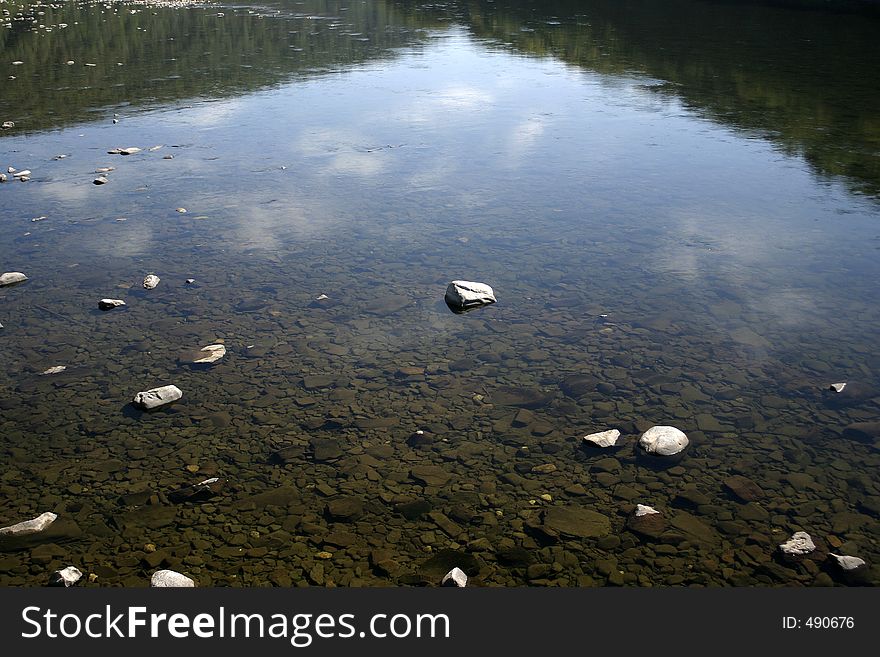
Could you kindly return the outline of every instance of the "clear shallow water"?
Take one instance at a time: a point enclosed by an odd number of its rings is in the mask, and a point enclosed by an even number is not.
[[[104,585],[143,585],[159,564],[184,570],[203,585],[382,585],[433,583],[458,562],[482,585],[799,585],[844,583],[823,560],[780,564],[773,548],[802,529],[832,550],[877,562],[877,437],[852,440],[844,427],[878,419],[877,108],[870,51],[860,46],[879,29],[875,17],[753,7],[747,32],[707,32],[696,42],[677,38],[675,24],[731,25],[731,7],[679,2],[658,16],[654,3],[633,3],[624,14],[604,3],[451,4],[306,2],[264,6],[142,10],[63,5],[54,31],[6,28],[0,118],[16,122],[0,136],[1,165],[32,169],[31,181],[0,185],[0,270],[27,272],[27,284],[0,290],[1,517],[3,526],[53,509],[65,523],[51,542],[5,550],[0,558],[0,582],[40,586],[54,567],[75,564]],[[638,433],[654,424],[675,424],[693,441],[682,463],[659,471],[634,458]],[[452,315],[441,301],[446,284],[458,277],[492,284],[500,303],[466,315]],[[182,387],[184,399],[159,413],[141,414],[127,404],[137,391],[168,383]],[[650,539],[625,528],[635,503],[654,505],[667,519],[667,531]],[[174,504],[168,494],[209,475],[228,480],[222,493],[206,502]],[[765,58],[766,29],[791,25],[810,47]],[[219,341],[229,355],[210,371],[180,364],[180,351]],[[579,436],[608,428],[622,429],[627,446],[611,455],[583,450]],[[609,523],[596,537],[579,525],[563,530],[552,510],[599,512]],[[106,35],[103,47],[80,55],[75,32],[62,55],[58,35],[72,29]],[[723,483],[737,474],[761,486],[764,496],[745,505]],[[858,61],[845,78],[820,77],[804,54],[811,52],[829,68]],[[104,297],[126,298],[126,310],[101,313],[96,301]],[[163,278],[155,291],[139,287],[147,272]],[[107,185],[95,186],[96,168],[113,166]],[[843,396],[824,390],[838,380],[851,382]],[[425,445],[406,442],[420,428],[430,436]],[[132,156],[108,155],[108,149],[140,147]],[[56,364],[69,366],[61,375],[39,375]],[[269,455],[290,445],[282,465]]]

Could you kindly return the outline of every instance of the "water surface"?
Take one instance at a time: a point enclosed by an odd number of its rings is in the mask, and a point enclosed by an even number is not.
[[[0,526],[56,511],[56,536],[0,553],[0,583],[41,586],[55,567],[76,565],[98,585],[143,585],[160,565],[184,571],[203,585],[434,585],[453,564],[465,568],[475,585],[847,585],[823,557],[828,550],[878,562],[877,437],[844,430],[878,418],[880,115],[876,12],[849,4],[836,11],[702,2],[307,2],[175,7],[71,2],[11,11],[2,29],[0,119],[16,124],[0,133],[0,165],[32,170],[30,181],[0,184],[0,270],[26,272],[28,283],[0,290]],[[685,430],[692,443],[681,462],[662,469],[635,457],[638,434],[657,423]],[[453,278],[492,284],[499,303],[461,316],[448,312],[442,294]],[[135,392],[172,382],[185,392],[181,402],[143,414],[129,405]],[[793,564],[780,561],[774,548],[801,529],[818,540],[820,557]],[[636,503],[661,510],[667,529],[649,537],[626,528]],[[193,369],[180,352],[214,343],[226,344],[227,358],[211,369]],[[581,436],[609,428],[621,429],[625,446],[611,454],[585,450]],[[176,502],[172,492],[216,475],[227,484],[209,500]],[[747,503],[724,483],[737,474],[759,485],[761,493]],[[586,509],[609,519],[601,530],[562,521]],[[124,298],[125,309],[100,312],[98,299]],[[140,286],[148,272],[162,277],[154,291]],[[98,169],[111,167],[106,185],[93,185]],[[142,149],[132,156],[107,153],[128,146]]]

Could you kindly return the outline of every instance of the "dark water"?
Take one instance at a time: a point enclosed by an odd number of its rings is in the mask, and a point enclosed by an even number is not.
[[[11,13],[0,29],[0,122],[0,166],[31,170],[30,181],[0,183],[0,272],[23,271],[31,280],[0,292],[0,527],[52,511],[59,515],[48,535],[0,543],[0,584],[41,586],[56,567],[76,565],[97,585],[145,585],[157,567],[180,569],[203,586],[435,584],[455,564],[477,585],[785,586],[877,583],[880,552],[877,424],[855,433],[850,424],[880,421],[880,88],[880,21],[875,6],[689,2],[308,2],[173,7],[90,3],[0,5]],[[636,457],[639,433],[656,424],[677,425],[692,441],[682,461],[662,467]],[[492,284],[499,303],[461,316],[448,312],[442,294],[453,278]],[[129,404],[136,392],[173,382],[184,391],[180,402],[143,414]],[[810,559],[785,563],[775,547],[802,529],[820,546]],[[665,526],[648,537],[627,527],[636,503],[659,509]],[[224,343],[228,356],[208,370],[181,361],[181,351]],[[625,446],[610,453],[585,450],[582,435],[611,428],[621,429]],[[226,484],[210,499],[180,502],[174,491],[213,476]],[[848,581],[826,559],[827,551],[865,558],[868,571]],[[745,501],[730,491],[737,475],[757,484]],[[96,302],[105,297],[125,299],[125,308],[101,313]],[[148,272],[162,277],[153,291],[140,285]],[[113,167],[104,186],[92,184],[101,167]],[[142,149],[129,157],[106,152],[127,146]]]

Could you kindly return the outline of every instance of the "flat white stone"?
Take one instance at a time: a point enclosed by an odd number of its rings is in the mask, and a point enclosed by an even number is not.
[[[164,386],[137,393],[133,401],[135,405],[143,409],[149,410],[179,400],[182,396],[182,391],[173,384]]]
[[[0,287],[11,285],[22,282],[28,280],[26,275],[20,272],[7,272],[0,275]]]
[[[100,300],[98,304],[101,310],[109,310],[118,307],[127,305],[123,300],[106,298]]]
[[[847,384],[845,381],[840,383],[832,383],[829,387],[829,389],[837,393],[842,393],[845,388]]]
[[[213,344],[203,347],[200,351],[200,353],[204,353],[204,356],[193,360],[193,363],[198,364],[208,364],[213,363],[221,359],[226,355],[227,351],[225,346],[221,344]]]
[[[13,176],[19,178],[30,176],[32,172],[29,170],[24,170],[22,171],[18,171],[14,172]]]
[[[658,514],[660,513],[652,507],[640,504],[637,504],[635,514],[636,517],[639,517],[647,515]]]
[[[0,535],[5,536],[24,536],[34,534],[43,531],[47,528],[57,519],[57,515],[51,512],[45,512],[36,518],[18,523],[7,527],[0,528]]]
[[[127,147],[129,148],[125,148],[119,149],[119,153],[123,155],[129,155],[134,154],[141,151],[141,149],[136,147]]]
[[[459,568],[455,567],[445,575],[440,585],[450,587],[452,586],[461,588],[466,587],[468,579],[467,575]]]
[[[829,554],[829,556],[835,559],[843,571],[852,571],[865,565],[867,563],[862,559],[857,557],[842,555]]]
[[[787,555],[796,556],[808,554],[816,549],[816,546],[808,533],[800,531],[793,534],[789,540],[779,546],[780,550]]]
[[[41,373],[41,375],[51,375],[60,373],[66,370],[68,368],[65,366],[55,366],[50,368],[49,368]]]
[[[683,451],[689,443],[688,439],[682,431],[674,427],[661,425],[652,427],[642,434],[639,441],[639,445],[648,453],[660,456],[673,456]]]
[[[583,437],[583,441],[598,447],[605,448],[615,446],[621,434],[619,430],[613,429],[609,430],[590,434]]]
[[[158,285],[160,281],[159,277],[153,274],[149,274],[144,278],[143,283],[143,287],[146,289],[154,289]]]
[[[496,303],[496,299],[492,288],[488,285],[483,283],[459,280],[451,282],[448,286],[445,295],[446,302],[455,308],[463,310],[489,304]]]
[[[83,574],[79,569],[73,566],[67,566],[69,567],[55,571],[50,575],[49,584],[51,586],[60,586],[69,587],[74,585],[82,578]]]
[[[195,582],[190,578],[178,572],[171,570],[159,570],[154,573],[151,578],[151,587],[157,588],[170,587],[195,587]]]

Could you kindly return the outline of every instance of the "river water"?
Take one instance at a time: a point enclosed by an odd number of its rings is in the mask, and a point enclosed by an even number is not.
[[[788,586],[874,584],[880,559],[880,351],[880,14],[874,5],[630,0],[451,2],[314,0],[202,5],[79,2],[0,4],[0,122],[0,165],[32,173],[0,184],[0,272],[25,272],[29,281],[0,291],[0,527],[53,511],[59,517],[44,534],[0,541],[0,585],[42,586],[57,567],[77,566],[90,586],[144,586],[157,568],[179,569],[202,586],[352,586],[435,585],[456,565],[478,586]],[[691,442],[675,463],[646,461],[635,446],[641,433],[653,425],[675,425]],[[448,283],[459,278],[491,284],[498,302],[465,314],[451,313],[442,300]],[[169,383],[183,390],[183,399],[151,413],[131,406],[135,393]],[[818,546],[806,559],[785,560],[776,548],[801,530]],[[184,352],[219,342],[228,354],[212,367],[192,366]],[[623,433],[617,449],[586,449],[582,436],[615,427]],[[868,565],[847,578],[827,553],[862,557]],[[641,528],[632,518],[637,503],[656,508],[661,519]],[[214,489],[185,500],[175,491],[217,477]],[[127,305],[102,313],[101,298],[121,298]],[[152,272],[162,280],[148,291],[141,280]]]

